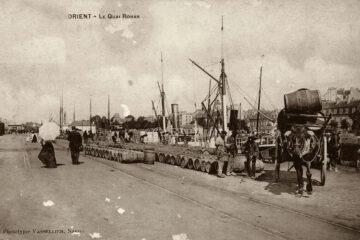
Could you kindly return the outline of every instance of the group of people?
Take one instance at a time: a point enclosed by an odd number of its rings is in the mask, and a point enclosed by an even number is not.
[[[84,143],[87,144],[87,143],[89,139],[94,140],[94,134],[93,134],[91,129],[89,132],[89,133],[85,130],[83,134]]]
[[[82,151],[83,147],[82,142],[82,138],[81,134],[77,131],[75,127],[72,127],[72,131],[67,132],[68,135],[69,147],[71,154],[72,164],[74,165],[78,165],[80,164],[79,159],[80,152]],[[41,142],[42,148],[38,156],[39,160],[44,164],[46,168],[55,168],[58,166],[57,164],[54,147],[53,145],[53,141],[47,140],[46,141],[42,139]]]
[[[226,174],[227,176],[232,175],[232,170],[234,163],[234,159],[238,151],[236,143],[236,136],[234,132],[231,136],[227,136],[227,131],[221,131],[221,132],[215,141],[216,153],[218,162],[217,177],[224,178]],[[259,155],[259,150],[258,145],[255,140],[256,140],[256,135],[250,135],[247,140],[244,147],[245,157],[246,155],[245,168],[247,173],[249,177],[254,178],[256,169],[256,160]],[[225,175],[223,174],[225,161],[227,164]]]

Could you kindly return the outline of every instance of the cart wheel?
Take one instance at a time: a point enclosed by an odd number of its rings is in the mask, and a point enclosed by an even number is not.
[[[326,177],[326,164],[327,166],[326,162],[322,162],[321,164],[320,179],[321,177],[320,185],[323,186],[325,185]]]

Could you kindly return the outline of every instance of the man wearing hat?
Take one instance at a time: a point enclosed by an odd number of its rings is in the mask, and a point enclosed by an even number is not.
[[[338,155],[339,147],[339,138],[338,123],[335,121],[331,121],[330,124],[331,128],[330,133],[330,135],[328,139],[328,147],[329,161],[330,159],[329,164],[327,167],[328,170],[330,170],[330,168],[336,172],[338,171],[337,169],[337,165],[339,162],[339,153]]]
[[[256,134],[254,133],[252,134],[250,134],[247,140],[244,145],[244,150],[246,158],[245,167],[246,170],[249,177],[254,178],[255,178],[256,166],[256,160],[258,157],[259,151],[257,143],[255,142],[256,138]]]
[[[221,178],[223,178],[226,176],[222,173],[223,169],[224,163],[226,161],[228,161],[228,155],[226,151],[225,138],[227,133],[226,131],[222,131],[218,137],[217,137],[215,142],[218,165],[217,176]]]
[[[72,163],[73,165],[77,165],[80,164],[79,161],[79,156],[82,146],[82,139],[81,134],[77,131],[75,126],[72,126],[72,130],[73,131],[69,132],[68,138],[69,142],[69,146],[71,153]]]

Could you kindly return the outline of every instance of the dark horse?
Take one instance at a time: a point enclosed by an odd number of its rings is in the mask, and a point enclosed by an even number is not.
[[[277,155],[275,165],[275,180],[278,181],[280,176],[280,163],[287,161],[291,161],[296,171],[298,184],[297,194],[302,194],[304,186],[303,173],[303,166],[305,166],[307,179],[306,191],[311,194],[313,189],[312,184],[312,175],[310,171],[310,166],[312,161],[319,158],[321,154],[321,138],[319,135],[326,124],[319,130],[313,131],[308,128],[308,119],[301,117],[289,117],[283,109],[278,116],[278,130],[279,128],[277,139]],[[309,120],[313,122],[313,119]]]

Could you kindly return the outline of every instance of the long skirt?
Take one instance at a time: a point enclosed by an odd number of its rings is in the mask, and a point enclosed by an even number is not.
[[[57,166],[55,154],[53,145],[52,144],[50,141],[47,141],[43,146],[38,156],[39,160],[48,168],[56,168]]]

